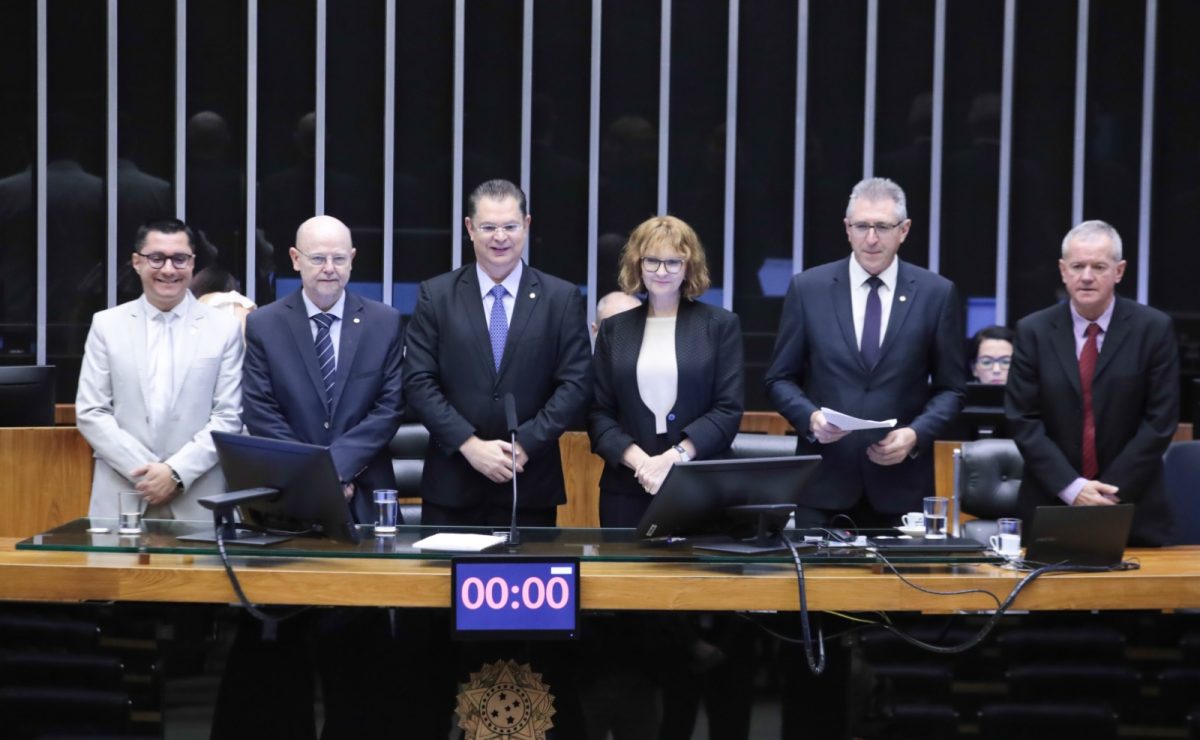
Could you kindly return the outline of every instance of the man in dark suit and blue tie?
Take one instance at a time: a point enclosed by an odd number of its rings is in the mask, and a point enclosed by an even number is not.
[[[247,357],[244,366],[244,421],[250,434],[329,446],[348,502],[360,524],[374,522],[372,494],[376,488],[395,489],[395,481],[387,446],[401,421],[402,403],[400,366],[403,352],[402,318],[398,310],[345,291],[355,254],[349,229],[332,216],[315,216],[301,225],[290,253],[294,266],[300,274],[303,288],[248,315],[246,327]]]
[[[505,417],[505,395],[514,395],[518,423],[516,457],[520,485],[518,523],[524,526],[555,526],[556,506],[566,501],[558,438],[571,424],[579,421],[590,396],[590,345],[583,301],[577,286],[523,264],[521,257],[531,220],[523,191],[507,180],[491,180],[477,187],[469,197],[465,224],[477,261],[423,283],[408,332],[404,368],[407,397],[413,411],[431,432],[431,442],[425,458],[421,485],[423,524],[458,524],[508,526],[511,515],[512,452]]]
[[[848,513],[858,526],[893,526],[905,511],[920,511],[923,497],[934,494],[932,442],[945,432],[962,407],[964,390],[962,309],[955,286],[947,279],[898,259],[897,254],[911,227],[903,190],[890,179],[870,177],[852,189],[844,224],[853,255],[794,275],[785,300],[776,346],[766,377],[767,391],[774,405],[799,432],[798,452],[822,454],[823,462],[805,497],[816,505],[797,514],[797,525],[821,526],[837,513]],[[877,420],[898,419],[894,429],[846,432],[827,421],[823,407],[861,418]]]
[[[355,254],[349,229],[334,217],[317,216],[301,224],[290,254],[303,288],[249,314],[246,324],[247,357],[243,364],[243,420],[250,434],[329,447],[346,498],[358,523],[374,523],[373,490],[395,488],[395,479],[387,447],[399,425],[402,410],[401,371],[403,336],[399,311],[345,291]],[[213,737],[314,737],[314,673],[320,676],[325,709],[323,738],[376,737],[393,731],[397,696],[404,700],[412,690],[395,684],[393,627],[387,609],[344,609],[307,610],[270,628],[245,615],[227,665],[213,722]]]
[[[1171,319],[1165,313],[1114,294],[1125,270],[1120,233],[1104,221],[1086,221],[1071,229],[1063,240],[1059,267],[1070,301],[1035,312],[1018,322],[1015,348],[1006,391],[1006,415],[1025,464],[1018,499],[1019,512],[1027,527],[1038,505],[1104,506],[1124,502],[1137,504],[1129,544],[1154,547],[1169,542],[1173,526],[1165,492],[1163,456],[1176,430],[1180,411],[1179,352]]]

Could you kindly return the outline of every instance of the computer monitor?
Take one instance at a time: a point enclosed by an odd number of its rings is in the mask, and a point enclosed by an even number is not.
[[[239,507],[244,523],[271,530],[308,533],[357,544],[361,538],[346,501],[328,448],[319,446],[245,435],[213,432],[212,436],[229,491],[258,488],[278,489],[279,495],[241,503]]]
[[[0,367],[0,427],[46,427],[55,425],[55,365],[43,366],[10,366]]]
[[[970,427],[971,439],[977,439],[1008,436],[1004,406],[1005,386],[1001,384],[972,383],[966,383],[966,397],[961,419]]]
[[[637,534],[644,538],[687,537],[710,534],[727,534],[736,538],[753,533],[744,529],[754,520],[753,512],[731,511],[734,507],[776,505],[786,522],[787,505],[815,505],[804,497],[805,486],[820,464],[820,455],[695,461],[674,465],[638,525]]]

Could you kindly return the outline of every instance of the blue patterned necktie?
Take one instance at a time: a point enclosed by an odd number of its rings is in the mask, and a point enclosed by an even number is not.
[[[490,316],[489,332],[493,355],[495,370],[499,370],[507,337],[508,323],[502,298],[508,293],[504,286],[498,284],[491,289],[490,293],[494,298]]]
[[[336,317],[327,313],[320,313],[311,317],[317,325],[317,331],[315,339],[315,346],[320,374],[322,376],[326,392],[327,400],[331,405],[333,399],[336,364],[330,329]]]
[[[866,281],[870,286],[870,293],[868,294],[861,337],[860,353],[865,364],[868,369],[873,369],[878,360],[880,352],[880,334],[882,310],[878,289],[883,283],[879,277],[873,275]]]

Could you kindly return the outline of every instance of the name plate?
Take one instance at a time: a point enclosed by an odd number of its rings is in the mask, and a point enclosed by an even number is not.
[[[574,558],[527,557],[519,556],[457,557],[451,560],[453,636],[457,639],[577,639],[580,603],[579,594],[579,560]]]

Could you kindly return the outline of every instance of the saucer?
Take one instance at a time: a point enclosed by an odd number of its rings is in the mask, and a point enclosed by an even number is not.
[[[905,534],[916,536],[918,535],[923,536],[925,533],[925,529],[923,525],[919,527],[910,527],[901,525],[896,527],[897,530]]]

